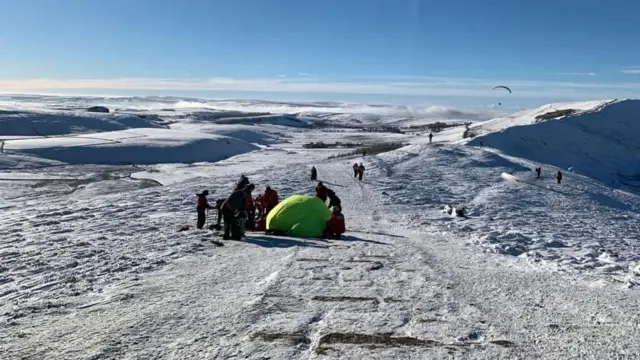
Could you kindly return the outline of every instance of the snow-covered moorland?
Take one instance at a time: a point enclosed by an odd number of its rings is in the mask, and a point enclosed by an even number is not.
[[[636,172],[639,100],[556,104],[487,121],[478,112],[319,103],[293,104],[255,101],[215,102],[170,98],[100,99],[26,97],[1,99],[7,110],[0,113],[0,212],[0,347],[3,359],[26,358],[306,359],[433,358],[497,359],[634,358],[640,356],[640,291],[640,198],[635,184]],[[317,166],[320,179],[341,197],[348,228],[343,240],[302,239],[251,233],[243,240],[213,244],[214,232],[202,230],[177,231],[182,225],[195,225],[195,194],[208,188],[211,200],[227,196],[240,174],[246,174],[261,192],[269,184],[284,198],[293,194],[312,194],[316,183],[308,180],[311,165]],[[376,154],[336,156],[354,151],[351,147],[304,148],[308,142],[332,144],[404,143],[404,147]],[[426,123],[472,121],[471,127],[451,127],[435,133],[430,145]],[[351,164],[362,162],[367,169],[362,183],[353,178]],[[98,104],[116,109],[108,114],[86,113],[86,107]],[[465,207],[466,217],[451,215],[444,209]],[[553,178],[558,170],[564,173],[561,185]],[[542,179],[535,179],[535,167],[542,167]],[[415,126],[405,132],[402,123]]]

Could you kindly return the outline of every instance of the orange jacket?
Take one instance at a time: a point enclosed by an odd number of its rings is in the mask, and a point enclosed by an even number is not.
[[[272,208],[279,204],[279,200],[278,193],[274,190],[270,191],[272,192],[266,193],[264,194],[263,199],[263,203],[266,209],[266,207]]]

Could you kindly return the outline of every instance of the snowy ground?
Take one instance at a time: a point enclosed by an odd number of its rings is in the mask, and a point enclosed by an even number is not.
[[[254,147],[222,161],[145,166],[97,165],[67,165],[13,151],[1,155],[0,194],[0,342],[4,359],[29,358],[99,359],[103,358],[174,359],[194,358],[305,359],[432,358],[497,359],[635,358],[640,356],[640,294],[639,220],[640,196],[614,189],[584,176],[567,172],[560,186],[550,177],[555,168],[544,163],[543,180],[533,180],[534,161],[505,155],[501,150],[458,143],[463,128],[436,134],[433,145],[409,135],[359,132],[331,132],[284,127],[280,124],[202,126],[201,136],[222,136]],[[312,194],[315,183],[308,180],[310,165],[317,165],[320,178],[342,198],[348,230],[345,240],[330,241],[251,235],[243,242],[228,241],[221,247],[213,245],[210,231],[176,232],[180,226],[195,223],[194,194],[208,188],[212,199],[226,196],[242,172],[261,190],[271,184],[282,196],[299,193]],[[373,156],[327,159],[345,149],[301,149],[302,144],[313,141],[346,141],[356,135],[364,142],[406,141],[416,145]],[[469,218],[453,218],[440,210],[445,205],[468,208]],[[357,160],[368,168],[363,183],[353,180],[350,165]],[[198,133],[198,121],[194,120],[171,131]],[[514,173],[522,182],[503,181],[500,173]],[[151,147],[162,147],[161,141],[146,138]]]

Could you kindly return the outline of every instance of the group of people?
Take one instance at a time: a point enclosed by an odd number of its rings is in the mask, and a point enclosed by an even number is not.
[[[556,175],[556,179],[558,184],[561,184],[561,182],[563,175],[561,171],[558,171]],[[535,169],[536,175],[536,179],[540,179],[541,175],[541,167],[536,167]]]
[[[358,177],[359,181],[362,181],[363,173],[364,175],[365,168],[362,163],[358,164],[359,163],[355,163],[353,164],[354,178]]]
[[[224,230],[223,239],[228,240],[230,239],[237,240],[241,239],[246,229],[255,229],[265,224],[266,214],[279,203],[278,193],[269,186],[266,187],[265,192],[254,199],[252,193],[255,189],[255,185],[251,183],[247,177],[242,175],[239,181],[237,182],[233,192],[226,198],[216,200],[215,206],[210,205],[207,199],[209,193],[207,189],[197,195],[197,201],[196,208],[198,217],[197,222],[197,228],[202,229],[206,221],[206,210],[211,209],[217,210],[218,214],[217,223],[211,226],[212,229],[216,228],[221,229],[221,221],[224,221]]]
[[[221,221],[224,221],[223,240],[240,240],[244,234],[246,230],[266,230],[266,218],[268,213],[279,204],[279,197],[277,191],[267,186],[263,194],[259,194],[254,200],[252,193],[255,189],[255,185],[251,183],[247,177],[242,175],[231,194],[226,198],[216,200],[215,205],[209,204],[207,197],[210,191],[206,190],[196,195],[197,229],[203,229],[207,216],[206,210],[215,209],[218,213],[217,223],[209,227],[213,229],[222,229]],[[328,206],[332,211],[331,217],[327,223],[324,236],[330,238],[339,239],[345,231],[345,224],[341,209],[341,201],[331,189],[325,187],[321,181],[316,187],[316,194],[323,202],[330,201]]]

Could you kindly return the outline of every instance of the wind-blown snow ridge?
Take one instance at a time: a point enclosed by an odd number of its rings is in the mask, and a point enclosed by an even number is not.
[[[14,140],[6,142],[5,151],[13,153],[26,154],[63,162],[70,164],[151,164],[176,163],[214,162],[258,149],[255,145],[234,138],[218,135],[162,129],[137,129],[76,136]]]
[[[500,150],[504,154],[558,167],[562,170],[569,170],[593,178],[611,186],[636,190],[640,190],[640,126],[640,100],[624,100],[601,102],[572,103],[548,106],[471,126],[471,131],[481,134],[468,142],[470,145],[490,147]],[[545,176],[553,176],[556,170],[542,165]],[[562,115],[562,111],[569,109],[575,110],[573,114]],[[553,113],[545,119],[538,116]],[[558,113],[557,118],[550,118]]]

